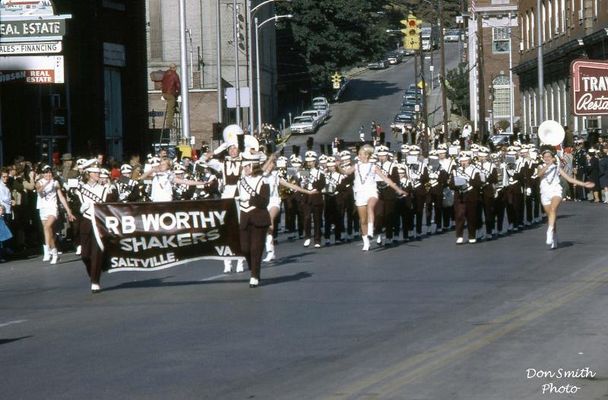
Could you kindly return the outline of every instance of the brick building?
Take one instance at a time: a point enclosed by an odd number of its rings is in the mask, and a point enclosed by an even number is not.
[[[532,133],[542,120],[553,119],[570,128],[573,133],[586,133],[587,129],[599,128],[604,134],[608,127],[608,122],[600,116],[594,117],[577,117],[572,115],[572,105],[570,67],[573,60],[581,58],[604,60],[608,58],[608,1],[594,0],[542,0],[541,5],[541,15],[544,88],[543,93],[544,119],[540,115],[538,84],[537,52],[539,43],[537,17],[537,0],[525,0],[519,2],[519,19],[522,41],[520,61],[513,71],[520,76],[521,86],[521,99],[523,106],[523,130]]]
[[[471,116],[475,129],[486,136],[501,127],[507,131],[512,131],[511,124],[517,129],[520,120],[521,110],[519,98],[516,94],[519,84],[518,77],[511,73],[511,67],[517,60],[520,37],[517,28],[517,1],[501,0],[478,0],[469,2],[470,19],[468,25],[469,76]]]
[[[195,140],[195,147],[199,147],[203,141],[208,143],[212,140],[213,124],[220,121],[226,124],[235,123],[236,113],[234,108],[228,108],[224,97],[225,89],[236,86],[237,57],[240,89],[255,86],[255,67],[253,71],[253,84],[249,75],[248,50],[249,32],[253,31],[247,19],[247,7],[257,7],[263,0],[238,0],[236,11],[239,37],[234,43],[234,0],[186,0],[187,55],[189,72],[190,134]],[[179,1],[146,0],[146,10],[148,22],[148,76],[156,71],[165,71],[174,62],[181,77],[179,25]],[[260,28],[260,98],[262,105],[262,120],[270,123],[276,117],[278,107],[277,94],[276,40],[274,24],[269,23]],[[160,86],[148,78],[149,120],[150,136],[158,140],[160,130],[163,126],[166,103],[161,98]],[[253,17],[259,17],[259,24],[274,15],[274,7],[270,3],[258,8]],[[248,107],[241,107],[242,126],[247,127],[251,120]],[[220,65],[222,93],[218,94],[218,41],[221,53]],[[252,36],[253,57],[255,57],[255,35]],[[238,50],[238,58],[235,54],[235,44]],[[254,89],[254,102],[258,95]],[[257,126],[257,101],[255,118]],[[223,103],[218,108],[218,99]],[[218,12],[220,28],[218,32]]]

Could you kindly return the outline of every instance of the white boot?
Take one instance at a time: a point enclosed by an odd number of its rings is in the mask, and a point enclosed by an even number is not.
[[[58,252],[57,248],[54,248],[50,250],[51,260],[50,259],[50,264],[56,264],[58,261]]]
[[[239,259],[237,262],[236,273],[244,272],[244,261],[243,259]]]
[[[231,260],[224,260],[224,269],[223,273],[226,274],[231,273],[232,268],[231,264]]]
[[[77,255],[81,255],[81,251],[82,249],[81,245],[78,245],[76,249],[76,250],[75,254]]]
[[[377,237],[376,242],[378,245],[382,245],[382,236],[380,233]]]
[[[50,248],[46,245],[43,245],[43,257],[42,261],[46,262],[51,260],[51,255],[49,249]]]
[[[368,234],[367,232],[368,237],[373,238],[374,234],[374,223],[372,222],[368,222]]]
[[[557,233],[555,232],[553,232],[553,238],[551,245],[551,249],[557,249],[558,247],[558,240]]]
[[[546,238],[546,244],[548,245],[552,245],[554,233],[553,226],[549,226],[547,229]]]
[[[369,236],[363,235],[362,237],[364,245],[363,246],[362,250],[364,251],[368,251],[370,246]]]
[[[267,254],[265,258],[261,261],[265,262],[269,262],[275,259],[274,250],[273,236],[269,233],[266,237],[266,241],[265,246]]]

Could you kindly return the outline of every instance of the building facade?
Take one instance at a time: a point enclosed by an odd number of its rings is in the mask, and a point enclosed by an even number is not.
[[[572,102],[570,68],[572,61],[577,59],[608,60],[608,0],[544,0],[540,2],[541,31],[539,36],[537,20],[538,16],[537,0],[523,0],[520,4],[518,17],[522,35],[521,58],[514,71],[521,77],[521,99],[523,106],[523,129],[527,132],[534,134],[539,124],[548,119],[556,120],[566,127],[574,134],[586,134],[589,129],[598,129],[604,134],[608,128],[608,120],[601,116],[579,117],[572,114],[573,106]],[[538,44],[542,42],[543,80],[542,97],[538,87]]]
[[[55,14],[69,15],[60,55],[64,57],[64,83],[32,84],[31,80],[2,81],[0,95],[1,156],[3,165],[9,163],[19,154],[30,160],[49,163],[65,152],[87,157],[98,152],[120,159],[143,148],[147,117],[147,103],[145,73],[145,0],[102,0],[94,2],[87,2],[72,0],[56,0],[38,4],[48,4],[53,7]],[[17,2],[3,2],[0,11],[0,20],[7,21],[1,17],[10,15]]]
[[[186,0],[186,20],[190,114],[190,136],[194,138],[194,146],[198,147],[203,143],[210,143],[213,139],[214,124],[219,122],[225,125],[236,122],[236,113],[225,97],[227,88],[236,88],[237,75],[243,101],[241,111],[242,126],[247,129],[252,119],[246,101],[257,99],[255,65],[249,63],[250,53],[249,44],[251,40],[251,56],[255,62],[256,37],[253,33],[253,17],[258,17],[260,23],[275,15],[272,3],[260,7],[248,22],[248,7],[254,7],[263,1],[203,0]],[[166,104],[161,98],[160,85],[150,78],[154,73],[166,70],[170,64],[176,64],[181,78],[179,24],[179,1],[146,0],[148,24],[148,64],[149,128],[158,140],[165,121]],[[260,76],[260,96],[262,107],[262,118],[264,122],[271,122],[277,113],[276,39],[274,25],[271,21],[260,28],[259,42]],[[255,102],[254,122],[257,126],[257,102]],[[248,92],[247,88],[253,88],[251,97],[244,94]],[[235,12],[238,33],[235,38]],[[218,61],[221,72],[218,80]]]
[[[519,44],[517,9],[518,1],[500,0],[479,0],[470,2],[468,28],[468,46],[471,119],[475,129],[485,136],[499,130],[508,131],[517,131],[520,124],[521,107],[519,99],[516,95],[519,84],[518,77],[512,73],[511,68],[517,60]]]

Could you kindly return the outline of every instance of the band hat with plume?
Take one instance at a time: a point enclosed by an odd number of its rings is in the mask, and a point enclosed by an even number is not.
[[[126,173],[131,173],[133,169],[133,167],[129,164],[123,164],[120,168],[121,173],[125,174]]]
[[[376,147],[375,152],[378,156],[385,156],[389,154],[389,149],[388,147],[384,145],[381,145]]]
[[[248,152],[244,152],[241,156],[242,162],[241,162],[243,167],[260,163],[260,158],[259,154],[252,154]]]
[[[305,158],[303,159],[307,162],[310,162],[318,160],[317,159],[317,153],[314,151],[310,150],[305,153]]]
[[[84,168],[85,172],[94,173],[100,173],[101,171],[97,159],[89,159],[83,164],[82,168]]]

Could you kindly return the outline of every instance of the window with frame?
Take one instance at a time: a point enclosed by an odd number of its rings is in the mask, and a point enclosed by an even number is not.
[[[509,27],[493,27],[493,45],[492,47],[493,53],[508,53],[510,50],[510,31]]]
[[[495,117],[506,117],[510,116],[511,108],[511,87],[510,82],[508,77],[504,75],[501,75],[493,79],[492,83],[494,95],[492,106],[493,112]]]

